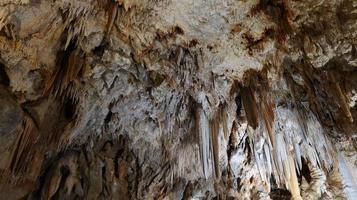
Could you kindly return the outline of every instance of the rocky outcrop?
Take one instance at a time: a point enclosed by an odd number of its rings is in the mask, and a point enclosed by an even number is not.
[[[0,6],[0,198],[13,199],[288,199],[353,199],[356,194],[356,117],[357,55],[356,51],[357,17],[357,3],[351,0],[311,1],[285,0],[236,1],[205,0],[52,0],[3,0]]]

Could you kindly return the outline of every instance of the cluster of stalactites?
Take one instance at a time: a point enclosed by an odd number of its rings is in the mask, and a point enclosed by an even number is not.
[[[245,117],[249,125],[246,131],[249,137],[251,150],[255,158],[256,165],[260,174],[261,180],[266,183],[266,190],[270,192],[270,184],[272,179],[280,187],[285,187],[291,192],[293,199],[301,199],[307,195],[312,195],[316,198],[320,197],[326,190],[326,174],[334,168],[336,164],[333,154],[334,150],[325,134],[322,126],[312,112],[305,105],[296,103],[291,100],[285,99],[285,104],[277,106],[280,97],[272,97],[267,95],[263,98],[256,98],[256,95],[251,88],[243,88],[240,93],[242,101]],[[200,151],[202,170],[205,178],[215,175],[216,178],[220,178],[220,160],[218,159],[220,149],[218,145],[219,134],[223,133],[225,137],[229,137],[228,131],[218,131],[219,127],[223,126],[225,130],[229,130],[224,106],[223,108],[218,110],[215,118],[209,119],[202,108],[197,108],[196,115],[197,128],[200,141]],[[304,164],[309,166],[311,179],[310,183],[304,190],[309,192],[304,193],[299,182],[299,178]]]
[[[260,172],[261,177],[265,182],[269,183],[272,175],[278,186],[282,186],[284,183],[286,188],[290,191],[294,199],[300,199],[301,197],[298,179],[302,169],[303,161],[308,162],[309,168],[314,169],[319,172],[316,176],[311,176],[318,181],[309,189],[315,192],[318,198],[324,191],[324,183],[326,179],[324,172],[332,169],[334,161],[332,157],[333,151],[332,147],[329,141],[326,137],[321,126],[312,113],[303,110],[298,110],[290,106],[285,107],[279,106],[274,109],[275,119],[273,123],[273,138],[269,138],[265,124],[261,123],[257,129],[248,128],[249,135],[253,144],[253,150],[255,155],[255,159]]]

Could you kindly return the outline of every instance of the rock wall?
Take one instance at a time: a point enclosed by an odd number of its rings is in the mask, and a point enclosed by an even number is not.
[[[105,0],[1,0],[0,5],[0,199],[312,199],[354,199],[356,194],[357,166],[356,142],[357,58],[357,3],[353,0],[308,1],[288,0]]]

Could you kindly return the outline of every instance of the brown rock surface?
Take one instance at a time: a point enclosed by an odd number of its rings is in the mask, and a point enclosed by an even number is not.
[[[1,0],[0,5],[0,199],[312,199],[357,199],[357,155],[356,151],[357,89],[357,3],[353,0],[321,0],[315,1],[279,0],[95,0]]]

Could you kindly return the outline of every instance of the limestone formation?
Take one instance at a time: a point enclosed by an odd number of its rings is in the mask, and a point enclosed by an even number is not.
[[[0,199],[240,199],[357,199],[357,9],[357,1],[353,0],[93,0],[0,0]]]

